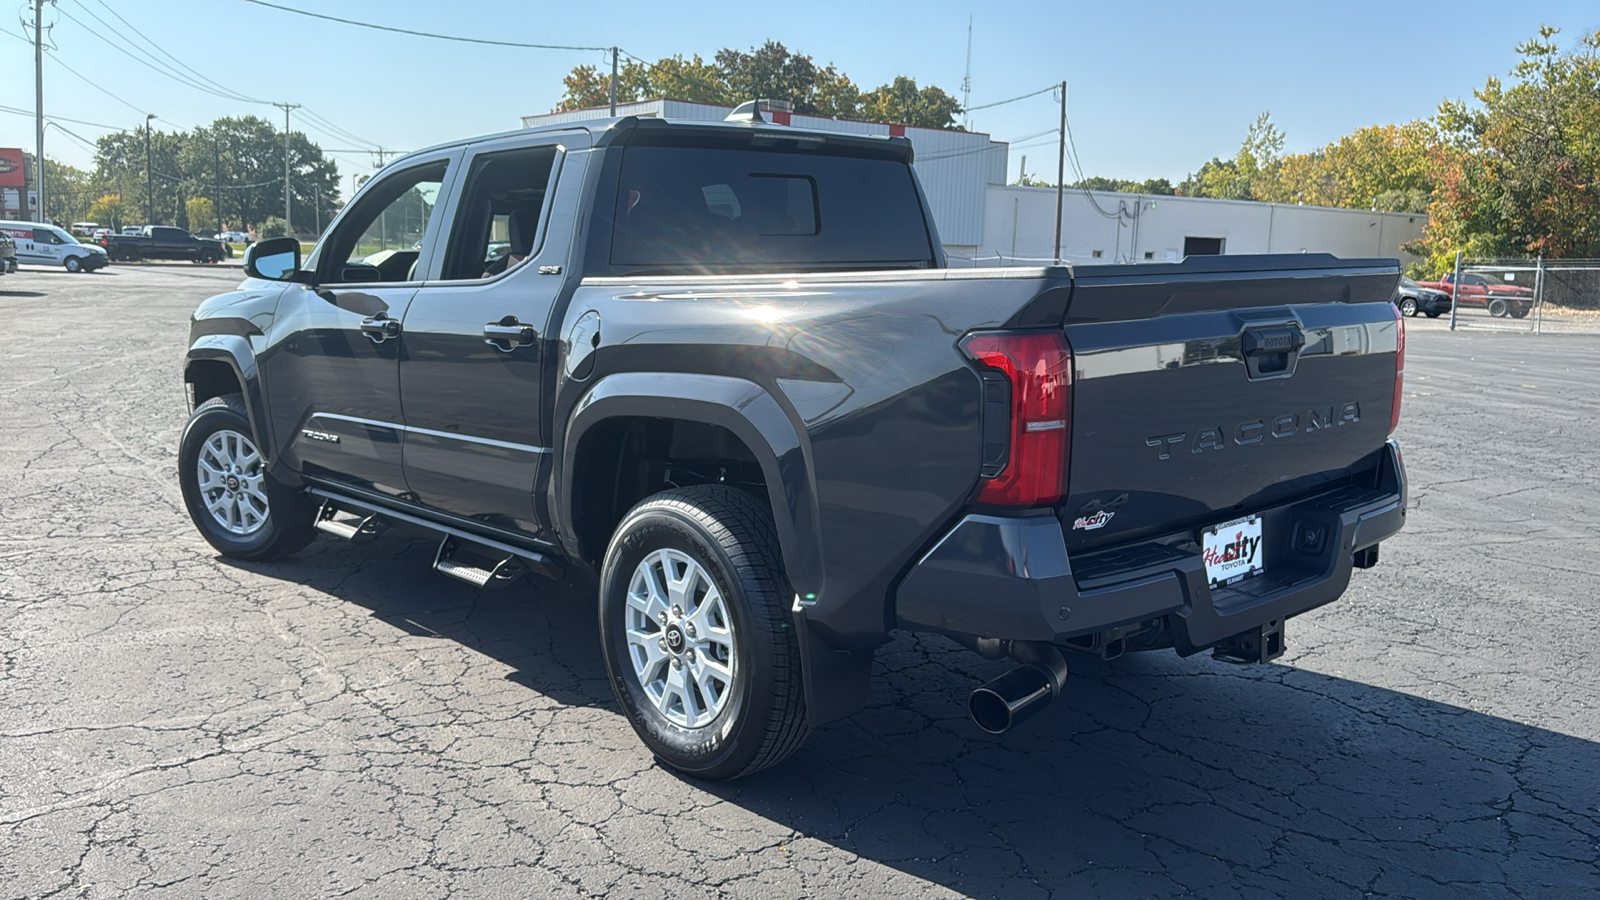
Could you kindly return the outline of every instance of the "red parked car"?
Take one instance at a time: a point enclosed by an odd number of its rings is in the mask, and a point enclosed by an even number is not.
[[[1533,291],[1530,287],[1505,281],[1496,276],[1476,273],[1465,273],[1461,275],[1461,287],[1458,297],[1454,283],[1455,273],[1449,272],[1436,282],[1421,282],[1419,286],[1441,291],[1451,296],[1459,307],[1485,307],[1491,316],[1502,317],[1525,318],[1531,310],[1534,302]]]

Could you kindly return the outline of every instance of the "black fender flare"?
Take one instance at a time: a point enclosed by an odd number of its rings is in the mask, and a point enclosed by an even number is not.
[[[873,654],[872,650],[840,650],[816,635],[804,619],[806,610],[824,591],[819,512],[809,459],[809,444],[775,397],[753,381],[730,376],[673,372],[628,372],[603,377],[576,403],[561,443],[555,514],[558,534],[573,536],[572,517],[573,476],[578,449],[586,432],[607,419],[622,416],[673,419],[720,426],[735,434],[756,456],[763,471],[786,573],[795,592],[794,623],[800,650],[808,720],[812,727],[840,719],[859,711],[866,704]],[[576,546],[566,548],[576,556]]]
[[[254,352],[247,338],[233,334],[208,334],[196,338],[187,351],[185,361],[185,382],[193,384],[192,369],[194,362],[207,361],[222,361],[230,366],[240,387],[247,413],[254,428],[258,447],[266,463],[270,465],[275,458],[276,444],[273,437]]]
[[[736,377],[689,373],[625,372],[600,379],[575,405],[562,441],[556,512],[559,534],[572,535],[573,478],[579,446],[588,430],[615,417],[638,417],[680,420],[718,426],[730,431],[748,446],[762,467],[785,568],[792,586],[800,596],[821,594],[822,580],[817,504],[807,457],[808,447],[778,401],[757,383]]]

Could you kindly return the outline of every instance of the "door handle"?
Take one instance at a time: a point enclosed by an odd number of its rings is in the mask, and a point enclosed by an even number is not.
[[[532,344],[538,338],[538,333],[532,326],[520,323],[515,316],[507,316],[498,322],[485,324],[483,331],[486,342],[503,352],[511,352],[518,347]]]
[[[389,339],[397,337],[400,332],[400,322],[382,314],[364,319],[360,326],[360,330],[375,344],[380,344]]]

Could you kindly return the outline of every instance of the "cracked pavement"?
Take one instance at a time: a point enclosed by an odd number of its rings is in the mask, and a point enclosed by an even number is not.
[[[1003,739],[986,736],[964,718],[965,692],[1004,669],[939,639],[901,636],[879,654],[870,709],[820,730],[786,763],[739,783],[699,786],[654,764],[616,707],[599,662],[591,585],[535,582],[488,594],[432,574],[428,539],[395,532],[365,544],[320,540],[288,562],[246,565],[218,559],[187,521],[173,463],[185,415],[180,367],[189,312],[201,298],[236,283],[236,269],[120,265],[90,277],[29,268],[0,280],[0,821],[0,898],[198,897],[1241,897],[1565,898],[1600,894],[1600,631],[1594,627],[1600,544],[1593,396],[1600,337],[1449,333],[1436,323],[1412,321],[1401,439],[1413,485],[1410,522],[1341,601],[1290,622],[1285,657],[1250,668],[1163,653],[1071,662],[1076,676],[1064,700]]]

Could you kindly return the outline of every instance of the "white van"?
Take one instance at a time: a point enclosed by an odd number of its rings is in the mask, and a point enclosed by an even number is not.
[[[82,244],[64,230],[54,225],[21,221],[0,221],[0,230],[10,235],[15,241],[17,263],[24,265],[62,266],[69,272],[91,272],[110,264],[105,248],[92,244]]]

